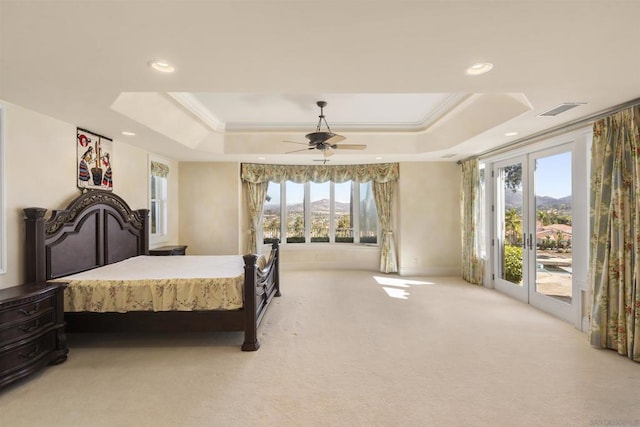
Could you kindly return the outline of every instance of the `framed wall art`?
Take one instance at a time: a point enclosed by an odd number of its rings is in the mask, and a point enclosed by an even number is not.
[[[113,190],[112,152],[112,140],[81,128],[77,128],[77,187],[83,190],[88,190],[97,189],[111,191]]]

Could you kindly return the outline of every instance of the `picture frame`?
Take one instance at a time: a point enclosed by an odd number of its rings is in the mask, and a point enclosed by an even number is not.
[[[82,190],[100,190],[113,191],[112,150],[112,139],[103,136],[81,128],[77,128],[76,148],[77,156],[76,162],[77,168],[76,180],[78,188]]]

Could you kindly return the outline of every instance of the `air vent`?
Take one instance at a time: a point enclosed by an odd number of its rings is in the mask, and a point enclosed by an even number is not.
[[[456,156],[458,154],[446,154],[441,157],[442,158],[451,158]]]
[[[540,117],[551,117],[556,116],[566,111],[581,105],[586,104],[585,102],[574,102],[570,103],[564,103],[557,106],[545,112],[538,115]]]

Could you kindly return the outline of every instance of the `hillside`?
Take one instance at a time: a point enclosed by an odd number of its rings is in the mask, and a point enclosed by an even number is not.
[[[311,203],[311,212],[324,212],[328,214],[330,210],[330,199],[322,199],[312,202]],[[348,203],[336,202],[335,207],[336,213],[343,214],[350,212],[350,204]],[[280,208],[279,204],[265,204],[264,210],[265,214],[276,214]],[[295,213],[302,213],[304,209],[303,203],[294,204],[288,205],[288,211]]]

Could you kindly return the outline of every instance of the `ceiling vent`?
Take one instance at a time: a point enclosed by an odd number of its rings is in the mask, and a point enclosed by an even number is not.
[[[545,112],[538,115],[540,117],[551,117],[556,116],[578,106],[585,104],[585,102],[574,102],[570,103],[563,103]]]

